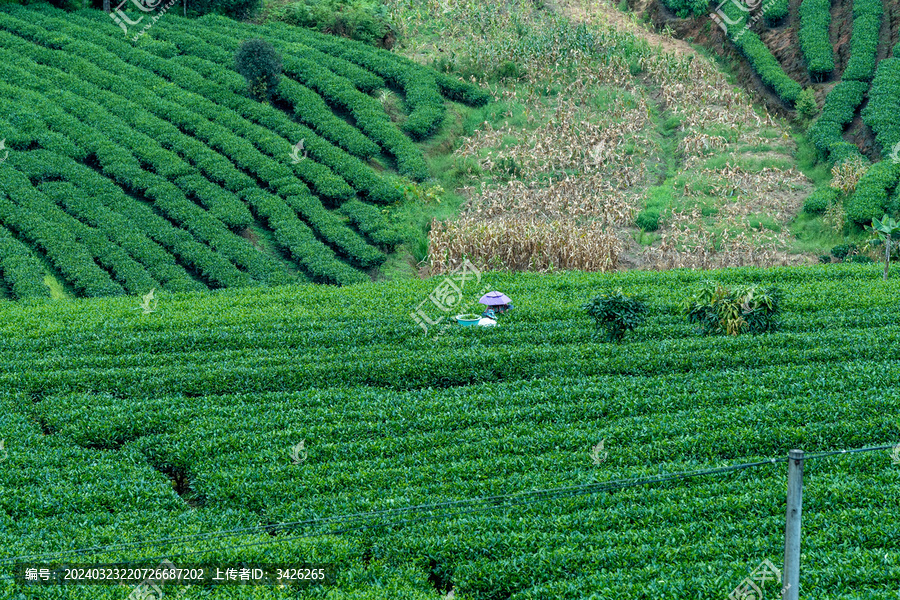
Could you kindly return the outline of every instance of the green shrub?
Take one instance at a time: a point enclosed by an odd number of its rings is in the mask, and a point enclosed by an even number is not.
[[[497,70],[497,76],[501,79],[520,79],[526,75],[524,68],[514,61],[504,61]]]
[[[606,331],[608,341],[617,342],[621,340],[627,331],[633,330],[643,322],[648,311],[646,303],[641,300],[624,295],[621,288],[617,288],[614,292],[598,295],[582,307],[595,322],[596,330],[602,329]]]
[[[767,24],[772,26],[779,22],[787,16],[789,11],[789,0],[771,0],[763,4],[764,9],[763,16]]]
[[[252,94],[258,98],[266,98],[273,95],[280,79],[282,68],[281,58],[270,43],[257,38],[248,40],[242,43],[235,54],[236,69],[245,79]]]
[[[849,160],[861,160],[865,163],[868,163],[868,159],[863,156],[856,145],[843,141],[832,143],[828,150],[828,156],[830,161],[836,164]]]
[[[834,246],[831,250],[831,255],[839,261],[845,260],[849,256],[857,252],[857,246],[854,244],[839,244],[841,245]]]
[[[701,16],[707,9],[709,3],[702,0],[663,0],[663,4],[672,11],[680,18],[687,18],[691,16]]]
[[[650,209],[646,209],[637,215],[635,221],[635,225],[641,229],[649,232],[656,231],[659,227],[659,221],[660,215],[658,210]]]
[[[687,316],[689,322],[698,324],[702,333],[706,335],[723,333],[734,336],[744,332],[759,333],[774,331],[782,295],[780,290],[775,287],[759,290],[756,286],[727,288],[720,283],[706,280],[701,283],[701,289],[683,304],[683,311]]]
[[[810,88],[806,88],[801,92],[796,101],[795,106],[798,115],[802,120],[807,121],[815,117],[818,112],[818,105],[816,101],[814,91]]]
[[[810,214],[820,214],[824,212],[830,204],[837,202],[841,194],[839,190],[829,187],[823,187],[814,191],[806,200],[803,207],[804,211]]]

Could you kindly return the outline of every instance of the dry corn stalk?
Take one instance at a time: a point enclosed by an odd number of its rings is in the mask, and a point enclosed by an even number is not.
[[[833,178],[830,187],[840,190],[845,194],[852,194],[855,190],[856,186],[861,178],[867,172],[868,168],[859,157],[854,157],[838,164],[834,165],[831,171]]]
[[[709,269],[742,266],[768,267],[778,265],[794,265],[810,262],[806,257],[789,254],[787,250],[791,235],[784,228],[780,233],[761,229],[753,230],[746,216],[726,220],[726,228],[719,234],[706,228],[699,209],[695,208],[690,213],[680,212],[674,213],[659,245],[644,250],[644,259],[655,269],[687,268],[698,269]],[[737,234],[733,233],[736,229],[744,229]]]
[[[432,274],[439,274],[451,271],[467,259],[480,268],[496,270],[525,271],[572,270],[597,271],[608,271],[616,269],[622,246],[621,241],[597,222],[582,224],[560,220],[551,221],[518,215],[511,215],[487,220],[480,218],[463,218],[456,222],[433,222],[429,240],[429,258]]]
[[[550,185],[526,184],[515,179],[504,185],[487,187],[483,183],[479,193],[475,194],[463,207],[463,214],[470,217],[491,218],[511,214],[552,219],[576,220],[597,219],[603,224],[624,226],[631,223],[634,215],[635,200],[623,192],[615,190],[610,183],[600,176],[591,176],[551,181]],[[471,192],[475,189],[465,188]]]
[[[715,151],[723,149],[727,144],[727,140],[721,136],[713,136],[702,133],[687,136],[678,144],[678,151],[686,155],[695,155],[700,156],[714,153]]]

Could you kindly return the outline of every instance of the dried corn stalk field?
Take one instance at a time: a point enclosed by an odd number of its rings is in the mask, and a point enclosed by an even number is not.
[[[753,106],[747,94],[729,83],[715,65],[675,39],[653,33],[606,3],[562,2],[559,11],[590,23],[596,33],[593,48],[573,49],[562,36],[548,35],[541,52],[518,54],[523,75],[515,85],[495,84],[491,90],[496,100],[523,110],[526,117],[496,128],[486,123],[455,152],[491,176],[490,181],[462,189],[468,199],[457,222],[432,222],[427,261],[432,275],[452,270],[466,258],[487,268],[519,270],[650,268],[705,268],[744,265],[798,264],[812,259],[789,253],[791,239],[786,226],[799,211],[812,185],[795,167],[791,152],[795,147],[782,123]],[[650,246],[637,244],[634,217],[645,207],[650,190],[666,181],[679,182],[673,192],[679,204],[661,214],[659,230]],[[641,50],[626,57],[612,50],[599,62],[596,54],[638,37]],[[514,43],[492,47],[492,60],[516,59]],[[439,2],[441,11],[475,10],[467,0]],[[516,29],[512,15],[492,15],[491,27]],[[667,140],[660,132],[660,123],[669,120],[678,124]],[[662,177],[659,164],[674,163]],[[755,168],[746,168],[747,160],[763,163]]]

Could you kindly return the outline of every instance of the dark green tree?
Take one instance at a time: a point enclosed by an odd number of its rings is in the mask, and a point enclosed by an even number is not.
[[[243,42],[236,52],[235,59],[237,71],[244,77],[253,96],[259,99],[264,100],[271,97],[279,83],[282,70],[282,64],[281,57],[270,43],[261,39],[251,39]]]

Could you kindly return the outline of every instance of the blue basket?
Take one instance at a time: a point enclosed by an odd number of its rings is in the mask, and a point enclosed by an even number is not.
[[[478,324],[482,317],[480,315],[468,314],[463,314],[461,315],[457,315],[455,318],[461,326],[473,326]]]

